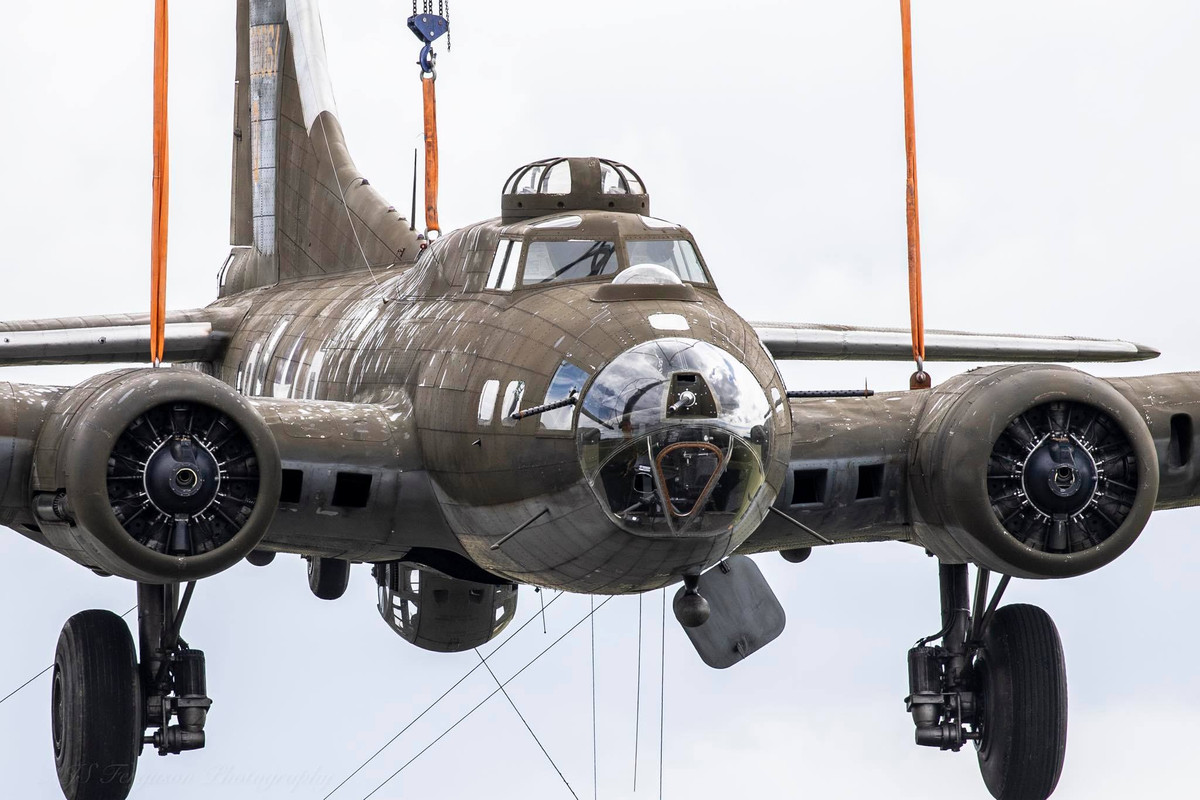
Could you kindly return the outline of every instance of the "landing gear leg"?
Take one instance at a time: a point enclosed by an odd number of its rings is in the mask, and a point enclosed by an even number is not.
[[[909,652],[910,696],[905,700],[916,727],[916,743],[957,752],[966,741],[974,741],[984,782],[996,800],[1045,800],[1053,793],[1063,766],[1066,741],[1067,697],[1063,651],[1056,628],[1046,611],[1032,605],[997,606],[1009,579],[1005,576],[985,608],[990,572],[981,568],[977,575],[974,606],[972,610],[966,565],[939,565],[943,629],[921,640]]]
[[[936,746],[943,750],[959,750],[966,740],[977,738],[978,732],[974,730],[975,697],[967,670],[967,640],[971,622],[967,565],[939,564],[942,626],[938,633],[920,640],[908,653],[910,694],[906,701],[916,726],[916,744],[924,746]],[[942,646],[930,646],[928,642],[942,639]]]
[[[178,584],[156,585],[138,584],[139,647],[141,655],[140,672],[145,697],[144,743],[154,746],[161,756],[205,747],[204,727],[208,711],[212,703],[206,692],[205,657],[202,651],[190,648],[179,634],[195,585],[191,582],[180,597]]]

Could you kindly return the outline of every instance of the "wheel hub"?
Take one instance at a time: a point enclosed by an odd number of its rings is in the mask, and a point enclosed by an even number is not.
[[[62,678],[60,669],[56,663],[53,672],[52,699],[52,732],[55,760],[60,762],[63,750],[64,734],[65,700],[62,683]]]

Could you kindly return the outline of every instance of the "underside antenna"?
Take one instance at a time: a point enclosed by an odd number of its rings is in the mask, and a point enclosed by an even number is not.
[[[479,658],[481,664],[485,667],[497,685],[498,689],[504,696],[545,756],[575,799],[579,800],[578,796],[565,777],[563,773],[535,733],[532,728],[490,666],[477,647],[474,651]]]
[[[473,714],[493,697],[502,690],[498,687],[488,695],[403,765],[365,796],[362,800],[368,800],[377,793],[386,785]],[[583,618],[579,620],[508,679],[502,683],[500,687],[507,687],[512,682],[608,603],[612,600],[614,596],[610,596],[606,598]]]
[[[367,766],[386,749],[421,719],[438,704],[479,669],[482,664],[476,664],[423,710],[330,791],[322,800],[329,800],[333,795]],[[527,627],[537,617],[535,616],[527,620],[515,631],[496,647],[485,659],[492,658]],[[551,600],[547,607],[559,599],[561,594]]]
[[[28,686],[43,675],[53,669],[54,664],[52,663],[16,688],[0,699],[0,704],[2,704]],[[126,617],[138,607],[135,605],[119,616]]]
[[[642,650],[643,616],[643,594],[638,594],[638,632],[635,707],[635,738],[633,772],[633,792],[637,792],[637,780],[640,730],[640,706]]]
[[[660,696],[659,755],[658,795],[661,799],[663,795],[663,765],[664,743],[665,709],[665,643],[666,621],[666,591],[665,586],[662,591],[662,617],[660,655]]]
[[[593,799],[598,798],[598,767],[597,744],[596,695],[595,646],[595,595],[589,595],[591,610],[589,615],[591,632],[591,692],[592,714],[592,740],[593,762]]]

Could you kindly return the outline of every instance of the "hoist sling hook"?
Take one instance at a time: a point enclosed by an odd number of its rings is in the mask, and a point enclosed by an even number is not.
[[[418,63],[424,75],[433,72],[437,55],[433,51],[431,43],[449,31],[449,24],[447,18],[434,14],[424,13],[411,16],[407,21],[408,28],[425,44],[420,51]]]

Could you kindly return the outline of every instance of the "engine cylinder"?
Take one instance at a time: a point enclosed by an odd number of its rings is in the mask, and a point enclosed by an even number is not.
[[[920,421],[911,452],[910,479],[915,527],[924,545],[945,561],[971,561],[1000,573],[1027,578],[1071,577],[1103,567],[1125,551],[1141,533],[1153,509],[1158,489],[1158,461],[1151,433],[1133,405],[1107,382],[1070,368],[1041,365],[984,368],[956,377],[934,389]]]
[[[32,482],[34,514],[49,544],[92,568],[142,582],[159,583],[193,580],[220,572],[245,557],[263,537],[273,517],[279,496],[281,475],[279,453],[265,421],[247,401],[222,382],[195,371],[133,369],[105,373],[68,390],[58,399],[39,435],[35,449]]]

